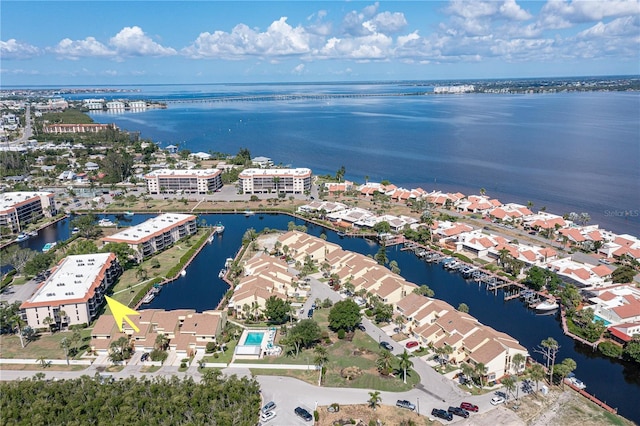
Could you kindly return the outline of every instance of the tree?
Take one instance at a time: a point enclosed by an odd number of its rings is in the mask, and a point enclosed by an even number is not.
[[[555,364],[553,374],[558,376],[563,388],[564,388],[564,379],[573,371],[574,371],[577,366],[576,362],[570,358],[566,358],[559,364]]]
[[[512,363],[515,369],[516,373],[519,373],[522,369],[526,361],[526,356],[521,353],[516,353],[512,358]]]
[[[319,325],[312,319],[307,319],[301,321],[289,329],[284,339],[282,339],[283,343],[292,347],[295,351],[295,357],[298,356],[300,349],[309,347],[319,340],[321,337],[321,331]]]
[[[392,361],[393,357],[390,351],[385,350],[381,352],[376,361],[376,366],[381,375],[387,375],[391,372],[392,366]]]
[[[383,265],[387,264],[389,260],[388,259],[386,252],[386,248],[383,244],[379,249],[374,257],[378,264]]]
[[[640,335],[634,335],[632,340],[625,345],[623,353],[623,356],[627,359],[640,363]]]
[[[109,349],[109,354],[108,356],[110,361],[116,363],[121,362],[131,357],[132,350],[131,349],[128,338],[123,336],[118,339],[118,340],[111,342]]]
[[[375,411],[377,407],[379,407],[382,400],[381,396],[379,391],[373,391],[369,392],[369,397],[368,404],[370,408],[371,408]]]
[[[68,366],[69,364],[69,355],[70,343],[67,337],[63,337],[60,342],[60,346],[63,350],[64,351],[67,364]]]
[[[165,351],[168,349],[169,341],[168,336],[167,338],[165,334],[158,334],[156,337],[154,344],[154,348],[157,350],[161,351]]]
[[[265,307],[264,314],[269,321],[273,324],[279,325],[284,323],[288,320],[290,311],[290,303],[282,299],[275,296],[271,296],[266,302]]]
[[[354,329],[360,322],[362,318],[360,311],[360,307],[351,299],[348,299],[337,302],[331,309],[328,318],[329,326],[332,330],[337,331],[341,329],[346,331]]]
[[[435,292],[426,285],[421,285],[421,286],[414,288],[413,293],[419,294],[428,297],[433,297],[435,293]]]
[[[466,380],[468,380],[474,376],[475,371],[474,366],[468,363],[462,363],[460,367],[461,371],[464,376]]]
[[[17,245],[13,245],[3,252],[0,258],[0,264],[3,266],[10,265],[20,274],[22,274],[27,264],[36,254],[36,252],[27,248],[22,248]]]
[[[320,370],[319,380],[318,381],[318,385],[320,386],[322,381],[322,377],[324,373],[324,365],[328,362],[329,358],[328,357],[328,353],[325,347],[319,345],[314,348],[314,353],[315,355],[314,360],[314,364],[318,366]]]
[[[507,391],[513,395],[513,392],[516,388],[516,378],[510,375],[505,377],[501,380],[502,385],[506,388]]]
[[[401,271],[398,265],[397,261],[393,260],[389,263],[389,267],[392,273],[396,274],[400,274]]]
[[[474,373],[479,380],[480,382],[481,387],[484,387],[484,377],[486,374],[488,369],[487,368],[484,363],[477,363],[474,368]]]
[[[338,170],[335,175],[336,181],[337,179],[339,183],[344,177],[346,172],[345,166],[343,164]]]
[[[398,354],[399,362],[399,368],[403,370],[404,374],[404,378],[403,380],[406,385],[406,383],[407,369],[411,368],[413,365],[412,361],[410,359],[410,355],[405,349],[403,353],[399,355]]]
[[[393,315],[393,307],[384,303],[380,302],[376,302],[374,306],[373,312],[375,317],[375,321],[378,323],[385,322],[389,322]]]
[[[102,161],[102,165],[101,169],[105,172],[106,176],[104,177],[103,182],[108,183],[117,183],[125,181],[131,174],[133,167],[133,159],[131,155],[125,151],[112,150],[108,150]]]
[[[619,267],[612,272],[612,279],[613,283],[632,283],[634,276],[638,273],[635,269],[628,265],[624,265]]]
[[[469,312],[469,308],[467,304],[465,303],[460,303],[457,309],[460,312],[464,313],[468,313]]]
[[[133,257],[135,251],[126,243],[117,243],[111,242],[106,244],[102,247],[101,252],[107,252],[114,253],[117,257],[120,264],[125,270],[129,269],[134,266],[136,262]],[[152,268],[153,266],[153,261],[158,262],[157,259],[152,259]]]
[[[50,333],[52,333],[52,329],[51,326],[54,322],[53,318],[50,316],[48,316],[43,319],[43,324],[49,328]]]
[[[560,347],[557,341],[551,337],[549,337],[541,342],[536,352],[541,353],[544,357],[546,362],[546,366],[548,373],[548,377],[549,383],[552,383],[553,370],[555,363],[556,356],[558,352]]]
[[[88,214],[79,216],[71,221],[71,226],[78,229],[79,234],[85,238],[91,238],[97,235],[101,232],[97,224],[97,219],[96,214],[90,213]]]
[[[536,392],[538,391],[539,385],[539,381],[543,379],[545,377],[545,373],[544,368],[541,364],[535,363],[531,365],[531,366],[527,371],[527,373],[528,377],[536,383]]]
[[[379,233],[388,233],[391,231],[391,227],[389,223],[386,221],[380,221],[374,225],[372,229],[376,232]]]

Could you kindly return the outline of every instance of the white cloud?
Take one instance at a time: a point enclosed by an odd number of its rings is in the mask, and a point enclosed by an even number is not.
[[[171,56],[177,53],[175,49],[169,47],[165,47],[153,41],[150,37],[145,34],[141,28],[137,26],[123,28],[120,32],[110,39],[109,44],[115,48],[119,56]]]
[[[527,11],[523,10],[516,2],[515,0],[506,0],[499,8],[501,14],[506,18],[518,21],[522,21],[526,20],[531,19],[532,15]]]
[[[498,11],[498,3],[493,1],[478,1],[456,0],[452,0],[447,9],[449,13],[468,19],[475,19],[495,15]]]
[[[636,44],[640,39],[640,18],[637,16],[627,16],[629,17],[619,18],[607,23],[599,22],[595,25],[577,34],[577,37],[582,39],[609,37],[630,37],[630,40],[635,39]]]
[[[93,37],[88,37],[83,40],[78,40],[74,41],[68,38],[62,40],[51,50],[60,58],[76,60],[83,57],[114,57],[116,52],[99,42]]]
[[[391,33],[395,33],[401,30],[407,26],[407,22],[403,13],[396,12],[394,13],[388,12],[384,12],[376,15],[372,20],[368,21],[372,26],[375,32],[379,32],[387,34]]]
[[[300,64],[293,68],[292,73],[293,74],[297,75],[301,75],[304,71],[305,70],[305,66],[304,64]]]
[[[316,54],[321,57],[328,58],[334,58],[364,60],[373,60],[388,59],[390,55],[393,41],[390,37],[383,34],[373,34],[368,36],[347,38],[330,38],[326,43]]]
[[[587,0],[576,0],[572,1],[558,0],[548,0],[541,10],[539,18],[540,25],[548,29],[560,29],[572,27],[575,23],[594,22],[608,18],[612,18],[640,14],[640,3],[636,0],[601,0],[597,1]]]
[[[0,56],[4,59],[25,59],[33,57],[38,55],[41,53],[39,48],[36,47],[29,44],[20,42],[15,39],[10,39],[6,41],[0,41]]]
[[[256,31],[243,24],[239,24],[229,33],[221,31],[217,31],[212,34],[207,32],[201,33],[192,45],[184,49],[185,54],[193,58],[243,59],[243,55],[268,56],[282,56],[307,53],[311,50],[309,44],[312,36],[301,27],[294,28],[289,25],[286,17],[282,17],[278,21],[274,21],[264,33]]]

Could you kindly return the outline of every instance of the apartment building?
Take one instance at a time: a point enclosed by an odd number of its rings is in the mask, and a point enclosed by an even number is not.
[[[140,261],[156,252],[164,250],[180,239],[193,234],[197,233],[197,217],[194,215],[171,213],[166,213],[146,221],[138,225],[130,227],[110,236],[101,239],[104,245],[110,242],[119,243],[126,243],[134,250],[137,261]]]
[[[117,129],[117,125],[116,127],[115,124],[98,124],[94,123],[84,124],[65,124],[58,123],[54,124],[43,125],[43,132],[46,133],[56,134],[73,133],[98,133],[106,130],[110,128]]]
[[[282,192],[292,194],[303,194],[311,189],[312,175],[312,170],[307,168],[285,169],[266,169],[250,168],[241,172],[239,176],[239,185],[243,193],[248,194],[278,193]]]
[[[57,212],[53,193],[45,192],[10,192],[0,194],[0,227],[4,227],[8,228],[14,233],[21,232],[30,223],[38,220],[45,216],[49,217],[54,216]]]
[[[149,194],[172,193],[204,194],[219,190],[222,186],[221,170],[210,168],[208,169],[161,169],[150,172],[145,177]]]
[[[47,280],[42,283],[34,294],[20,306],[23,319],[34,329],[46,328],[55,325],[59,328],[79,324],[88,324],[96,317],[104,300],[104,295],[122,273],[122,269],[114,253],[97,253],[93,254],[67,256],[56,266]]]

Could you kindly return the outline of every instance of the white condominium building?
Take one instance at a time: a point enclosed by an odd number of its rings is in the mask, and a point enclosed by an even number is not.
[[[140,261],[156,252],[167,248],[177,241],[186,236],[197,233],[197,218],[195,215],[171,213],[166,213],[146,221],[138,225],[132,226],[110,236],[101,238],[101,241],[105,244],[112,242],[117,243],[126,243],[135,251],[136,259]]]
[[[44,216],[51,217],[57,213],[53,193],[45,192],[10,192],[0,194],[0,227],[4,227],[8,228],[13,232],[21,232],[27,224],[34,222],[40,219]]]
[[[239,184],[244,194],[277,193],[281,192],[293,194],[301,194],[311,189],[312,175],[311,169],[306,168],[284,169],[265,169],[251,168],[242,171],[239,176]]]
[[[204,194],[214,191],[219,190],[222,186],[221,170],[213,168],[207,169],[162,169],[151,172],[145,176],[149,193],[153,194],[168,193],[181,193]]]
[[[61,260],[47,280],[39,287],[35,294],[20,306],[22,316],[29,326],[35,329],[48,327],[55,324],[58,328],[78,324],[89,324],[97,315],[104,300],[104,296],[109,287],[113,285],[123,271],[114,253],[96,253],[96,254],[76,255],[69,256]]]

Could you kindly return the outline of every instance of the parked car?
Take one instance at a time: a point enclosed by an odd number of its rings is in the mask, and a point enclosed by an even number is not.
[[[434,408],[431,413],[432,416],[440,418],[448,421],[452,421],[453,419],[453,415],[445,410],[439,409]]]
[[[504,398],[500,396],[495,396],[491,399],[490,403],[493,405],[497,405],[501,404],[505,402],[505,398]]]
[[[470,403],[468,402],[463,402],[460,404],[460,408],[461,408],[468,411],[474,412],[478,412],[479,410],[478,406]]]
[[[276,417],[276,415],[277,415],[275,411],[269,411],[265,413],[261,413],[260,418],[261,422],[265,423],[268,422]]]
[[[313,316],[314,311],[313,309],[309,309],[307,314],[308,316],[308,318],[312,318]]]
[[[392,345],[389,343],[385,341],[381,341],[379,345],[383,348],[387,350],[392,351],[393,349]]]
[[[416,341],[410,341],[405,344],[406,348],[413,348],[418,346],[420,344]]]
[[[469,412],[464,409],[457,407],[450,406],[448,409],[448,412],[455,415],[465,418],[468,418],[469,416]]]
[[[357,329],[363,332],[366,332],[366,329],[364,325],[360,323],[356,327]]]
[[[147,352],[146,352],[144,353],[143,353],[141,357],[141,361],[144,362],[148,360],[150,356],[151,355]]]
[[[312,415],[305,409],[301,407],[296,407],[294,410],[295,414],[301,418],[306,421],[312,421],[313,419]]]
[[[271,401],[269,402],[263,406],[261,412],[263,413],[267,413],[274,410],[276,407],[276,405],[274,401]]]
[[[414,404],[407,400],[397,400],[396,405],[397,407],[404,408],[414,411],[415,411],[416,407]]]

